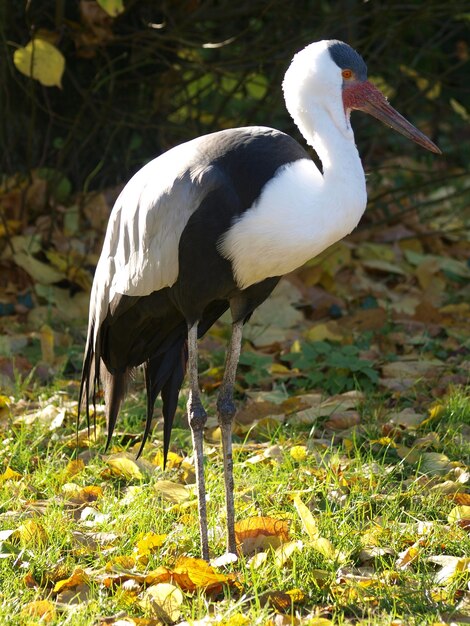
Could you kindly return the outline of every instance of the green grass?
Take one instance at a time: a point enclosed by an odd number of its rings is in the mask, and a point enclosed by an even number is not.
[[[261,567],[254,568],[246,556],[227,568],[237,576],[238,586],[223,588],[215,597],[200,590],[185,593],[179,621],[201,619],[211,613],[226,624],[270,624],[276,613],[268,594],[301,590],[304,600],[284,609],[293,624],[307,624],[317,614],[336,624],[390,624],[394,618],[406,624],[435,624],[452,615],[461,600],[470,577],[468,571],[452,577],[439,587],[433,579],[438,568],[428,557],[442,556],[469,557],[470,533],[448,521],[449,512],[457,505],[438,488],[446,481],[455,481],[468,470],[470,401],[464,389],[456,389],[443,400],[439,416],[412,432],[404,432],[401,442],[411,448],[415,439],[437,432],[436,444],[426,450],[448,455],[451,464],[445,472],[423,476],[419,463],[406,463],[391,444],[377,443],[381,435],[383,396],[369,396],[361,411],[362,425],[344,438],[320,444],[311,436],[311,428],[287,423],[274,428],[270,436],[264,433],[264,445],[279,445],[280,458],[252,464],[245,461],[254,453],[256,439],[235,437],[236,519],[261,515],[289,521],[290,539],[304,542],[285,565],[277,566],[272,549]],[[140,536],[149,531],[167,535],[164,544],[135,569],[143,572],[173,566],[179,555],[199,556],[199,544],[194,493],[188,506],[175,506],[156,495],[155,483],[163,479],[182,482],[181,467],[146,472],[142,480],[111,476],[103,451],[103,436],[92,448],[77,450],[85,465],[77,475],[66,476],[66,467],[76,452],[64,443],[74,436],[73,410],[59,429],[50,432],[44,424],[13,425],[10,420],[19,416],[14,402],[9,417],[3,409],[3,429],[6,434],[0,454],[3,470],[9,467],[21,476],[0,482],[0,530],[17,530],[0,545],[0,624],[38,624],[40,619],[23,613],[31,601],[48,599],[55,604],[59,598],[53,586],[80,568],[88,573],[84,602],[73,605],[69,596],[62,599],[49,623],[78,626],[98,623],[100,617],[121,614],[144,618],[146,612],[138,602],[145,586],[127,589],[122,584],[107,588],[99,577],[113,558],[132,555]],[[206,471],[211,549],[216,557],[224,552],[224,531],[222,465],[219,447],[207,443]],[[310,542],[293,502],[296,495],[311,509],[320,533],[343,555],[341,559],[327,558]],[[77,487],[100,486],[103,495],[90,503],[89,516],[80,520],[81,508],[67,497],[73,482]],[[127,403],[120,431],[139,433],[142,398]],[[174,433],[173,451],[191,454],[190,435],[180,422]],[[418,546],[417,560],[402,569],[397,565],[398,555],[414,544]],[[297,460],[289,453],[293,445],[306,445],[306,458]],[[90,533],[111,533],[109,543],[90,540]],[[143,457],[151,461],[159,446],[148,446]],[[33,520],[41,530],[28,534],[23,527]],[[364,556],[374,543],[377,553]],[[462,479],[462,489],[468,493],[468,482]],[[429,525],[428,531],[420,530],[420,523]],[[55,403],[68,397],[55,395]],[[117,436],[116,441],[134,439]]]

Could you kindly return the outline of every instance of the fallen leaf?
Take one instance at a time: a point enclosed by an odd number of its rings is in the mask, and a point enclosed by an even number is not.
[[[434,583],[441,585],[447,585],[457,575],[470,570],[470,558],[466,558],[447,555],[436,555],[428,558],[427,560],[441,566],[441,568],[436,574],[434,578]]]
[[[139,557],[144,556],[150,555],[163,545],[167,536],[166,534],[157,534],[151,531],[149,531],[141,536],[137,542],[134,550]]]
[[[27,520],[16,529],[15,536],[19,536],[20,542],[24,545],[29,545],[31,544],[37,546],[46,544],[47,538],[47,534],[42,524],[33,519]]]
[[[183,602],[183,594],[179,588],[169,583],[158,583],[147,588],[145,591],[139,604],[153,616],[156,616],[166,624],[176,622],[181,614],[181,606]]]
[[[115,17],[120,14],[124,12],[125,9],[124,4],[124,0],[97,0],[97,2],[102,9],[109,15],[112,17]]]
[[[299,540],[297,541],[290,541],[283,543],[275,550],[274,555],[274,561],[277,567],[281,567],[288,563],[295,552],[302,550],[303,546],[303,542]]]
[[[239,522],[235,523],[235,533],[237,545],[239,549],[245,555],[250,555],[257,551],[265,549],[270,546],[276,549],[280,544],[289,541],[288,525],[287,521],[273,518],[260,516],[248,518]]]
[[[421,553],[420,542],[416,542],[398,555],[399,557],[396,562],[396,567],[401,570],[407,569],[413,562],[417,560]]]
[[[305,505],[297,495],[294,499],[294,505],[302,522],[304,529],[307,533],[310,539],[307,545],[320,553],[328,559],[343,561],[345,557],[341,552],[334,547],[330,540],[321,536],[315,520],[312,514],[306,505]]]
[[[134,460],[123,454],[116,454],[106,459],[106,463],[111,469],[113,475],[128,480],[136,479],[141,480],[143,476],[138,464]]]
[[[453,508],[450,512],[448,516],[448,520],[450,524],[456,523],[462,520],[470,520],[470,505],[460,505]]]
[[[13,470],[8,466],[5,470],[0,476],[0,483],[5,482],[10,480],[17,481],[22,479],[22,475],[14,470]]]
[[[301,520],[303,525],[303,527],[306,532],[311,540],[316,540],[320,536],[320,532],[318,528],[317,524],[312,514],[306,505],[302,502],[297,495],[294,499],[294,505]]]
[[[232,584],[235,580],[234,575],[215,572],[215,569],[204,560],[200,559],[182,556],[177,559],[175,566],[170,572],[171,578],[182,590],[192,592],[199,589],[213,592],[221,590],[223,584]]]
[[[188,500],[191,498],[191,491],[184,485],[166,480],[161,480],[154,483],[154,488],[161,497],[166,500],[175,504],[179,504]]]
[[[73,589],[78,586],[84,584],[88,584],[89,578],[82,568],[77,568],[67,579],[61,580],[56,583],[53,590],[55,594],[69,589]]]
[[[56,609],[54,604],[48,600],[36,600],[26,604],[21,611],[21,616],[24,618],[38,618],[43,623],[50,623],[56,619]]]

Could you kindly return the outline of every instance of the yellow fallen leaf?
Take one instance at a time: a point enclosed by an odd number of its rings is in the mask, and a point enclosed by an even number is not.
[[[295,604],[301,603],[305,599],[305,595],[300,589],[297,589],[286,592],[280,591],[270,591],[262,594],[259,599],[262,606],[271,606],[281,613],[288,613],[292,612],[293,606]],[[289,623],[293,623],[291,621],[289,615]]]
[[[21,611],[22,618],[38,618],[43,623],[48,623],[54,621],[56,617],[56,609],[54,604],[48,600],[36,600],[26,604]]]
[[[109,458],[106,461],[114,476],[121,477],[128,480],[133,479],[141,480],[143,476],[136,462],[133,460],[123,455],[116,455]]]
[[[60,580],[56,583],[53,590],[55,594],[63,591],[67,589],[72,589],[84,584],[88,584],[89,578],[82,568],[78,568],[74,570],[71,576],[66,579]]]
[[[302,541],[289,541],[282,544],[275,550],[274,557],[274,561],[277,567],[281,567],[285,565],[290,560],[292,556],[296,551],[300,551],[303,547]]]
[[[46,363],[50,365],[54,363],[55,358],[54,349],[54,345],[55,341],[54,332],[49,325],[46,324],[41,327],[40,332],[40,339],[42,360]]]
[[[419,542],[415,542],[414,544],[399,554],[399,557],[396,562],[396,567],[401,570],[407,569],[409,565],[415,561],[419,557],[421,550]]]
[[[308,535],[311,540],[315,540],[320,537],[320,533],[316,522],[312,514],[306,505],[302,502],[297,495],[294,499],[294,505],[301,520],[303,525],[304,529]]]
[[[448,521],[452,524],[456,523],[461,520],[470,520],[470,506],[466,505],[461,505],[453,508],[450,512],[448,516]]]
[[[167,456],[166,469],[177,468],[181,465],[184,459],[179,455],[171,451],[168,451]],[[163,466],[163,452],[160,450],[158,450],[152,462],[155,465],[161,467]]]
[[[61,52],[52,44],[39,38],[35,38],[28,43],[25,47],[17,49],[14,53],[13,58],[14,65],[20,72],[29,77],[36,79],[43,85],[47,87],[56,86],[60,88],[62,76],[65,68],[65,59]]]
[[[313,342],[316,341],[322,341],[326,340],[337,341],[341,341],[343,338],[343,334],[338,323],[334,321],[331,321],[326,323],[318,323],[312,326],[305,334],[306,339]]]
[[[17,481],[17,480],[21,480],[22,476],[22,475],[9,467],[7,467],[3,474],[0,475],[0,483],[10,480]]]
[[[131,556],[123,555],[117,555],[112,560],[107,562],[105,568],[107,572],[116,570],[120,571],[123,570],[131,570],[135,567],[137,562],[135,558]]]
[[[64,475],[66,478],[70,478],[82,472],[85,468],[85,463],[80,459],[76,459],[69,461],[64,471]]]
[[[183,602],[183,595],[180,589],[172,584],[168,583],[158,583],[147,588],[143,595],[142,600],[138,603],[153,616],[157,617],[161,621],[166,624],[176,622],[180,616],[181,612],[180,608]]]
[[[136,543],[134,550],[139,556],[145,556],[150,554],[154,552],[162,546],[167,536],[166,534],[157,534],[151,531],[142,535]]]
[[[47,534],[42,524],[33,519],[27,520],[17,528],[15,535],[19,537],[20,541],[23,545],[41,545],[46,543],[47,539]]]
[[[378,439],[369,441],[372,444],[379,444],[385,447],[390,447],[394,448],[398,447],[394,440],[389,437],[385,436],[383,436]]]
[[[97,440],[101,434],[102,428],[97,424],[89,428],[85,428],[72,435],[65,440],[65,445],[69,448],[74,449],[78,447],[84,447],[88,448],[96,445]]]
[[[181,556],[176,562],[174,569],[170,572],[172,580],[184,591],[192,592],[201,589],[207,592],[221,590],[223,584],[233,583],[235,579],[234,575],[219,573],[204,560],[200,559]]]
[[[329,539],[323,537],[319,537],[316,539],[310,541],[308,545],[324,556],[328,559],[335,560],[344,560],[344,557],[339,552],[333,545]]]
[[[327,558],[333,560],[338,560],[343,561],[345,557],[340,551],[335,548],[329,539],[320,536],[320,533],[316,522],[312,514],[306,505],[305,505],[297,495],[294,499],[294,505],[302,522],[304,528],[310,539],[308,546],[314,549]]]
[[[252,620],[245,615],[242,615],[241,613],[237,613],[230,616],[229,618],[225,619],[221,622],[221,626],[250,626]]]
[[[191,496],[190,492],[186,486],[181,484],[166,480],[162,480],[155,483],[154,488],[164,499],[175,504],[179,504],[188,500],[189,500]]]
[[[10,399],[9,397],[4,395],[0,394],[0,409],[8,408],[10,405],[11,400]]]

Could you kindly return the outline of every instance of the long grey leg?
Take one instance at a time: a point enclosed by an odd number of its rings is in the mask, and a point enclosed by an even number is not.
[[[188,419],[191,430],[193,446],[195,458],[195,467],[198,501],[198,506],[200,537],[202,558],[209,561],[209,552],[207,518],[206,497],[203,460],[203,432],[207,416],[201,401],[200,396],[198,378],[198,357],[197,334],[197,323],[188,328],[188,369],[190,390],[187,405]]]
[[[224,475],[226,502],[227,530],[227,552],[236,553],[236,546],[234,526],[235,521],[233,468],[232,445],[232,425],[236,410],[233,398],[233,394],[237,367],[240,355],[242,337],[243,321],[233,323],[231,338],[227,354],[224,375],[217,401],[218,420],[221,431],[223,451]]]

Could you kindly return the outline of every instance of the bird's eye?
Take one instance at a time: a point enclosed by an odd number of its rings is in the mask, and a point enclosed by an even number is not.
[[[353,72],[349,69],[344,69],[342,72],[342,77],[345,79],[351,79],[353,74]]]

